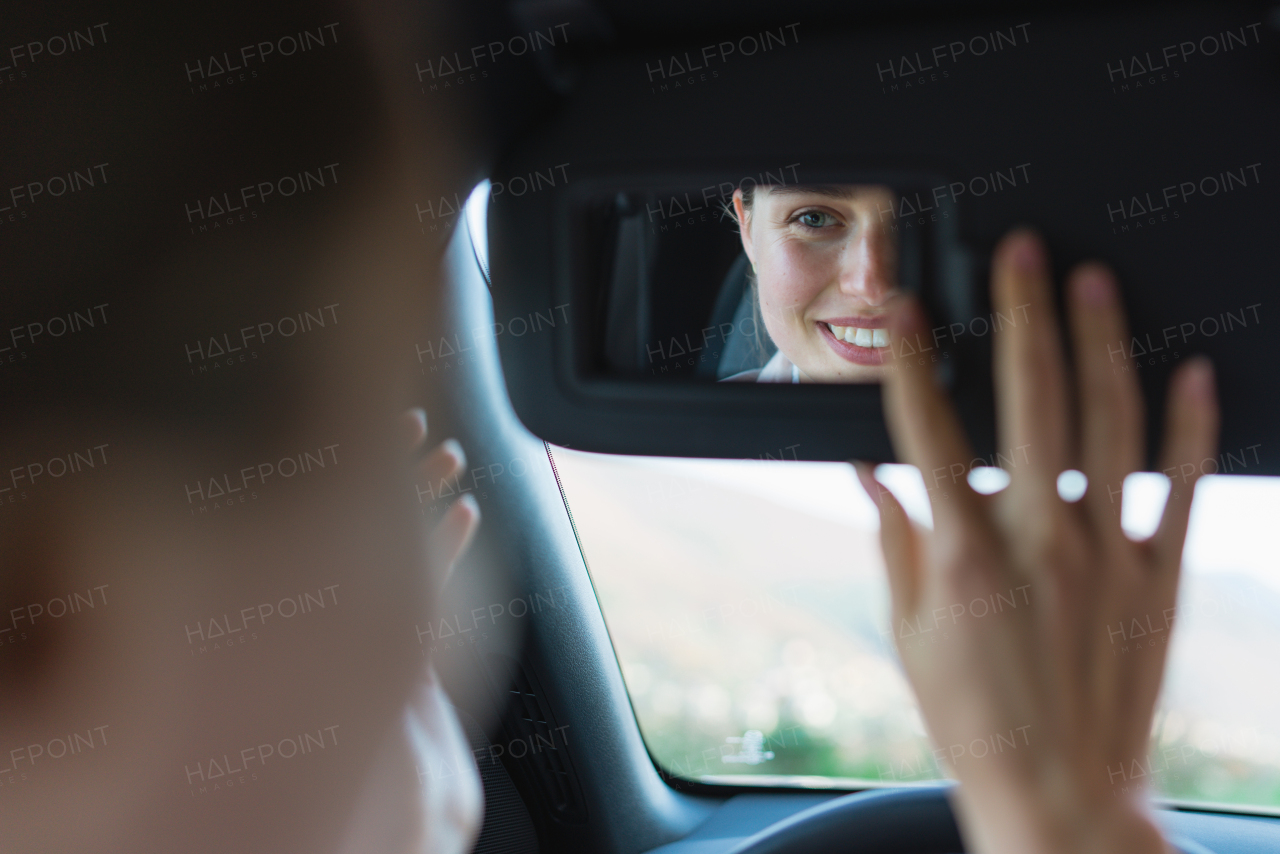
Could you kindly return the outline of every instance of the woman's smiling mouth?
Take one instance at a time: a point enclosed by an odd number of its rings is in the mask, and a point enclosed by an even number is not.
[[[889,354],[889,340],[887,328],[864,325],[874,321],[857,318],[838,318],[834,321],[842,321],[845,325],[832,321],[819,321],[817,325],[819,332],[836,354],[845,360],[860,365],[874,366],[883,365]]]

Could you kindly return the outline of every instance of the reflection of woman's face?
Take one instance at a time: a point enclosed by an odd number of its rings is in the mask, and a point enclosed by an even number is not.
[[[886,303],[896,289],[896,237],[891,230],[895,197],[888,188],[873,186],[780,186],[757,186],[750,210],[745,209],[740,189],[733,196],[744,248],[757,274],[761,309],[766,328],[779,349],[800,370],[802,380],[813,382],[878,382],[889,356]]]

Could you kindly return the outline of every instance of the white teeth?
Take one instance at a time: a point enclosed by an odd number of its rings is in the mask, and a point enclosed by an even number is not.
[[[887,330],[882,328],[876,329],[838,326],[826,323],[834,338],[859,346],[869,348],[883,348],[889,345]]]

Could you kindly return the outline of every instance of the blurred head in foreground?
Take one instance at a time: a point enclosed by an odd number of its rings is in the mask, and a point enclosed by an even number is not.
[[[0,848],[17,851],[450,851],[468,846],[480,813],[477,780],[465,774],[440,783],[416,773],[426,757],[464,753],[453,718],[442,714],[413,631],[439,585],[414,508],[401,412],[415,401],[409,363],[416,324],[423,323],[439,249],[419,232],[412,202],[452,189],[451,117],[419,100],[404,74],[421,42],[442,32],[429,8],[294,3],[203,12],[25,8],[6,21],[24,40],[4,89],[10,126],[0,238],[6,263],[0,297],[0,655]]]

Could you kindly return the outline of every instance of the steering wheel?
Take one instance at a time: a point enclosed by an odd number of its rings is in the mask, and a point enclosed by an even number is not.
[[[749,837],[732,850],[731,854],[898,854],[962,854],[965,849],[947,797],[951,785],[914,788],[898,788],[867,791],[836,798],[800,812]]]
[[[954,783],[923,787],[884,789],[860,792],[833,799],[784,819],[742,841],[730,854],[962,854],[965,850],[947,795]],[[1208,848],[1192,840],[1180,837],[1169,840],[1174,850],[1188,854],[1214,854]]]

